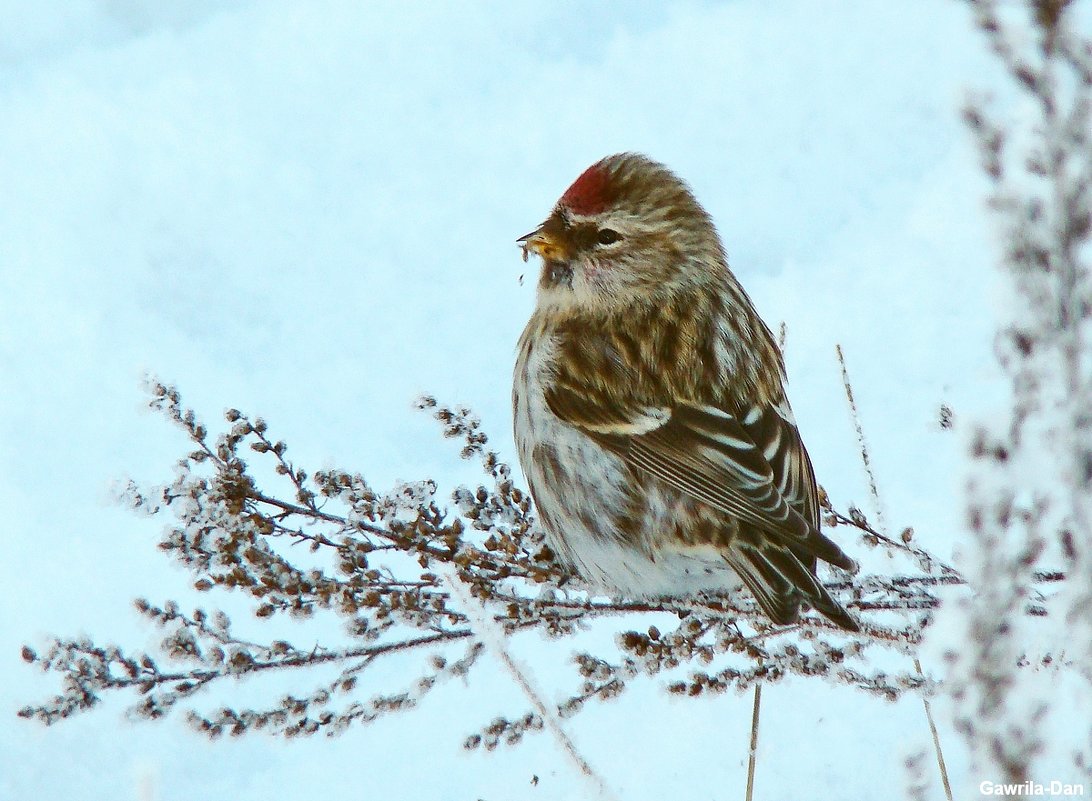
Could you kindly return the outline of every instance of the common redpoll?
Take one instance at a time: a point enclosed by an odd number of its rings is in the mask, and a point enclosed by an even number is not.
[[[815,576],[816,558],[852,571],[856,564],[821,532],[815,478],[785,394],[783,361],[776,342],[731,271],[713,222],[685,184],[664,166],[636,153],[609,156],[587,169],[562,196],[545,223],[518,241],[543,260],[535,310],[519,342],[513,389],[515,435],[520,459],[550,547],[594,588],[631,597],[681,596],[738,589],[742,581],[772,622],[794,622],[803,601],[846,630],[859,626]]]

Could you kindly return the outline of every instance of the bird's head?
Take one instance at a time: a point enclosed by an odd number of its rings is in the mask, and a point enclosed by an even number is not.
[[[725,270],[724,255],[712,221],[684,182],[662,165],[640,154],[626,153],[606,157],[585,170],[564,193],[545,222],[520,240],[525,260],[530,252],[542,257],[543,267],[539,287],[539,305],[574,310],[620,311],[635,303],[657,303],[687,287],[703,285]]]

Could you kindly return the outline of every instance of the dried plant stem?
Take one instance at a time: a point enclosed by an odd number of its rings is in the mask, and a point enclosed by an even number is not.
[[[855,398],[849,377],[845,360],[841,345],[836,343],[836,353],[841,369],[843,383],[852,420],[858,440],[859,451],[868,483],[870,493],[874,502],[878,529],[886,535],[887,527],[883,506],[881,502],[875,477],[872,467],[870,451],[868,447]]]
[[[557,596],[540,588],[563,586],[571,578],[543,545],[527,493],[513,483],[469,408],[448,408],[427,397],[419,402],[442,423],[445,436],[462,439],[464,458],[479,458],[487,481],[476,488],[457,487],[451,495],[455,510],[440,508],[433,480],[400,484],[378,493],[361,474],[333,469],[311,474],[284,456],[288,445],[272,436],[264,420],[226,409],[227,429],[213,438],[174,388],[155,381],[149,385],[150,404],[187,432],[190,450],[170,484],[142,488],[132,481],[119,490],[119,499],[136,510],[173,515],[159,546],[192,573],[197,591],[226,590],[250,596],[256,617],[336,615],[348,622],[348,639],[334,646],[298,647],[287,641],[238,637],[225,614],[199,608],[187,615],[170,599],[162,607],[140,600],[137,611],[166,634],[152,653],[98,645],[88,639],[53,638],[45,652],[24,646],[22,659],[62,678],[65,691],[47,702],[19,709],[20,717],[51,724],[96,707],[106,693],[126,692],[136,698],[130,712],[141,719],[161,719],[213,683],[279,668],[306,676],[324,664],[338,669],[336,678],[254,708],[227,706],[205,713],[191,707],[184,713],[195,730],[211,738],[263,730],[286,738],[336,733],[417,706],[423,695],[449,678],[466,676],[494,633],[493,650],[534,706],[516,718],[498,717],[465,738],[467,750],[515,745],[531,732],[550,731],[582,776],[592,772],[564,733],[562,722],[591,702],[614,699],[639,677],[671,676],[666,692],[691,697],[720,693],[791,675],[832,679],[890,700],[920,687],[924,677],[908,663],[897,677],[872,667],[866,653],[873,647],[911,653],[921,636],[921,613],[940,603],[930,588],[966,583],[959,574],[922,549],[883,536],[857,508],[841,513],[824,497],[827,525],[851,525],[870,541],[908,554],[921,572],[854,579],[854,610],[890,612],[910,625],[891,628],[874,621],[842,647],[826,640],[846,635],[827,620],[809,615],[790,626],[771,626],[747,598],[687,598],[629,601]],[[556,700],[535,690],[526,666],[512,664],[505,639],[518,631],[536,629],[555,639],[575,635],[585,623],[606,626],[647,613],[668,613],[680,621],[673,630],[619,631],[616,659],[583,652],[574,656],[581,686]],[[360,700],[371,665],[395,652],[428,657],[423,673],[407,686]],[[279,488],[261,488],[248,468],[252,453],[277,472]],[[1057,582],[1064,574],[1035,571],[1031,582]],[[299,543],[317,558],[302,565],[293,558]],[[1045,614],[1037,595],[1025,605],[1027,614]],[[832,591],[848,591],[848,578],[826,582]],[[752,722],[752,741],[757,744],[760,702]],[[751,623],[756,633],[745,637],[735,622]],[[752,795],[758,755],[754,748],[750,764]],[[675,680],[687,664],[697,669],[685,680]],[[455,571],[458,596],[444,580]],[[467,615],[487,608],[485,623]]]
[[[923,696],[923,703],[932,738],[946,798],[952,801],[953,795],[938,733],[928,697]],[[919,674],[923,674],[919,658],[915,657],[914,665]]]
[[[507,647],[507,634],[502,625],[495,621],[482,602],[472,596],[465,584],[455,575],[444,574],[443,579],[453,595],[460,603],[485,646],[499,659],[530,703],[569,760],[594,789],[595,797],[604,801],[618,801],[617,797],[579,751],[562,727],[557,711],[547,706],[540,693],[533,685],[526,671],[517,664]]]
[[[872,465],[871,457],[852,387],[843,351],[841,345],[836,344],[836,353],[840,366],[849,409],[856,433],[863,467],[866,475],[877,519],[877,529],[886,537],[886,526],[882,503]],[[932,738],[938,766],[947,801],[954,801],[938,732],[928,698],[923,695],[923,705]],[[924,675],[919,659],[914,657],[914,666],[919,675]]]
[[[745,801],[753,801],[753,792],[759,729],[762,683],[758,682],[755,686],[748,760],[748,768]]]

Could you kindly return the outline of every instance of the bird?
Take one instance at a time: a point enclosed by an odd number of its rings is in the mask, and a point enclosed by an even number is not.
[[[517,241],[524,253],[542,259],[534,310],[518,342],[513,380],[513,421],[518,454],[547,544],[559,560],[590,587],[616,596],[646,599],[748,591],[769,621],[782,626],[797,621],[802,604],[812,608],[841,629],[859,631],[859,623],[815,576],[818,560],[855,573],[857,564],[822,532],[816,478],[785,392],[786,376],[781,349],[732,271],[714,222],[687,185],[667,167],[640,153],[611,154],[588,167],[565,191],[543,223]]]

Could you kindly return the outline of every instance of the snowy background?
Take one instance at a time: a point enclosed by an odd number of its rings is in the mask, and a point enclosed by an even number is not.
[[[359,469],[378,487],[432,475],[444,491],[477,477],[412,402],[422,391],[475,408],[502,454],[513,460],[509,402],[513,346],[534,302],[535,266],[521,263],[515,239],[542,220],[562,190],[589,163],[616,150],[642,150],[683,175],[718,222],[734,268],[770,325],[787,321],[790,394],[820,479],[840,506],[868,503],[833,348],[844,345],[892,529],[914,525],[921,543],[950,558],[960,542],[962,446],[958,435],[940,430],[938,407],[947,402],[962,420],[1005,408],[991,349],[996,283],[983,182],[959,110],[969,89],[1004,86],[965,8],[953,0],[854,2],[368,4],[171,0],[0,0],[0,595],[0,799],[170,799],[233,798],[572,799],[586,790],[545,734],[493,754],[463,752],[462,738],[495,716],[528,707],[504,672],[487,666],[465,685],[447,684],[416,710],[333,739],[204,741],[175,716],[157,725],[127,722],[119,698],[50,730],[15,718],[17,708],[55,693],[56,681],[22,665],[19,646],[77,633],[144,648],[158,638],[131,610],[133,596],[244,609],[231,598],[199,596],[153,546],[162,522],[134,517],[110,503],[114,479],[165,480],[185,446],[180,433],[144,410],[140,379],[148,371],[176,384],[214,429],[227,405],[265,416],[301,466]],[[771,687],[765,696],[756,798],[901,796],[903,757],[929,743],[920,700],[888,704],[842,688],[797,681]],[[647,680],[613,703],[593,704],[566,726],[583,752],[624,799],[742,797],[750,697],[673,700]],[[512,647],[557,697],[575,683],[566,653],[530,636]],[[940,703],[941,733],[959,797],[978,797],[976,777]]]

